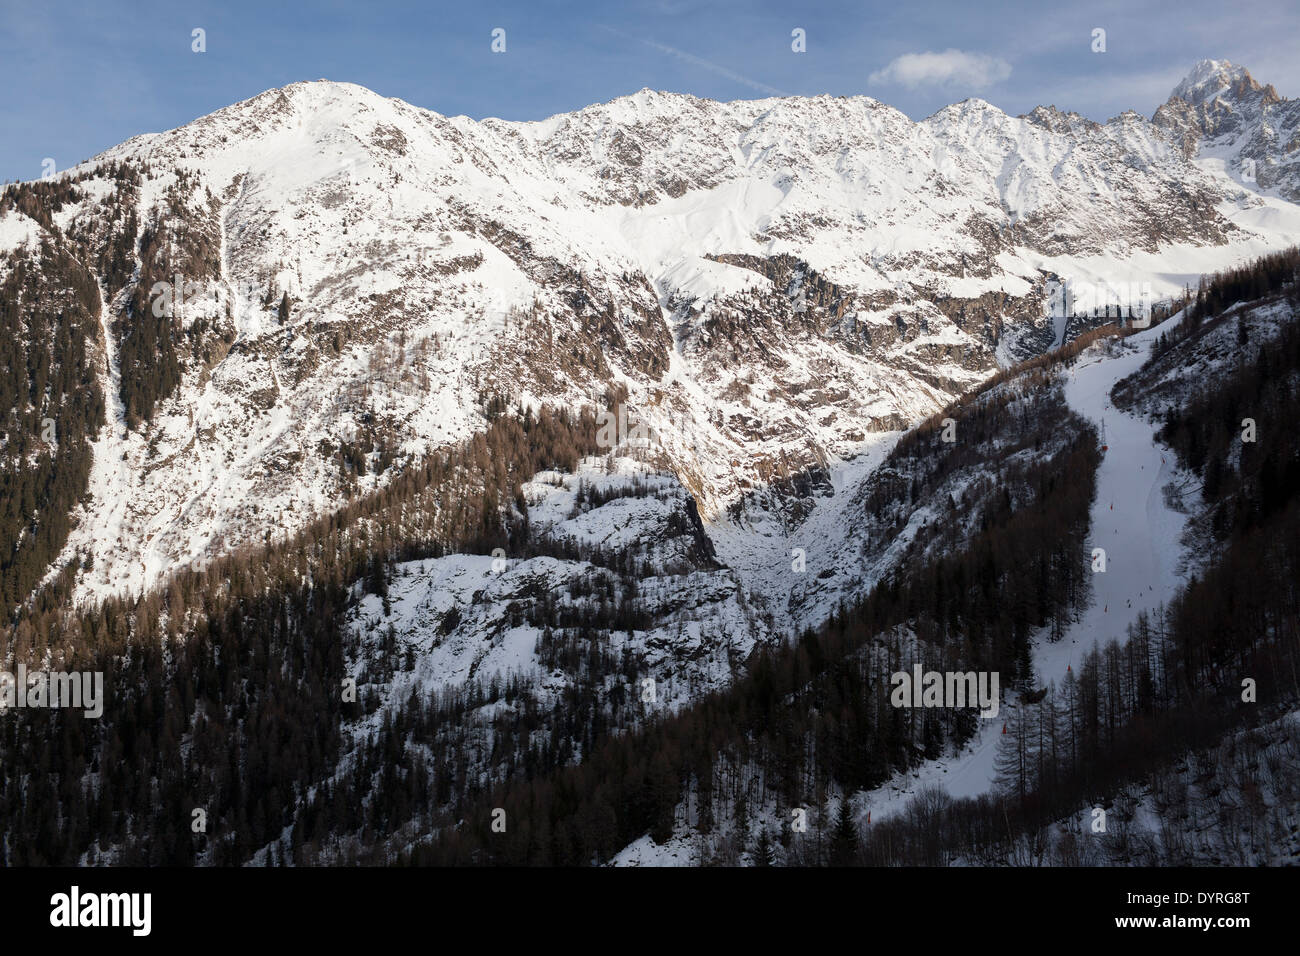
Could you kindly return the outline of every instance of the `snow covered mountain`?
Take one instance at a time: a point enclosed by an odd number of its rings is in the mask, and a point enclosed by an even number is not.
[[[1129,112],[1102,125],[1046,107],[1015,118],[978,99],[953,105],[918,123],[870,97],[779,98],[723,103],[649,90],[536,123],[446,117],[350,84],[319,81],[272,90],[168,132],[137,137],[55,178],[66,193],[54,201],[34,183],[0,217],[6,270],[48,240],[83,259],[102,289],[99,379],[108,406],[85,498],[55,569],[77,559],[79,595],[138,592],[180,566],[287,533],[356,492],[382,485],[423,454],[480,430],[489,397],[578,407],[615,392],[652,437],[653,458],[691,493],[726,565],[789,563],[790,538],[818,512],[823,526],[837,526],[833,493],[852,484],[863,455],[1016,359],[1039,352],[1127,304],[1121,290],[1147,284],[1145,301],[1171,296],[1203,271],[1300,239],[1300,214],[1285,190],[1248,189],[1224,171],[1263,142],[1254,124],[1288,106],[1244,74],[1219,93],[1224,64],[1199,65],[1154,121]],[[1070,317],[1052,312],[1050,289],[1065,280],[1081,290]],[[1239,151],[1218,167],[1195,160],[1194,129],[1215,149]]]
[[[1244,68],[1223,60],[1204,60],[1174,90],[1169,100],[1156,111],[1152,122],[1170,134],[1189,157],[1198,157],[1208,166],[1219,166],[1247,185],[1295,201],[1300,199],[1300,100],[1282,98],[1271,84],[1262,85]]]
[[[792,807],[814,810],[900,826],[937,780],[954,796],[986,796],[1010,747],[1042,756],[1027,728],[1078,692],[1147,712],[1153,704],[1208,713],[1237,678],[1220,654],[1253,648],[1256,632],[1225,627],[1236,594],[1255,602],[1258,622],[1282,614],[1294,535],[1256,567],[1300,473],[1290,434],[1296,343],[1297,253],[1258,254],[1300,242],[1300,215],[1274,135],[1290,106],[1235,66],[1201,63],[1151,121],[1129,112],[1102,125],[1047,106],[1017,118],[972,99],[915,122],[870,98],[785,98],[727,104],[647,91],[534,124],[446,117],[345,84],[300,82],[164,133],[139,137],[57,177],[0,192],[0,491],[0,587],[6,655],[110,670],[113,702],[92,737],[55,715],[6,734],[0,802],[33,809],[5,817],[6,862],[324,862],[372,860],[635,862],[689,840],[701,859],[759,859],[779,829],[788,863],[804,858],[785,827]],[[963,707],[902,712],[888,699],[889,674],[909,662],[1004,675],[1002,732]],[[1078,737],[1098,754],[1123,730],[1118,708],[1079,707]],[[198,803],[214,807],[211,839],[178,839],[177,812]],[[1161,639],[1213,653],[1149,654],[1151,620]],[[481,818],[500,805],[516,821],[499,842]],[[1173,303],[1203,273],[1255,258]],[[1157,320],[1147,331],[1104,326],[1131,317]]]

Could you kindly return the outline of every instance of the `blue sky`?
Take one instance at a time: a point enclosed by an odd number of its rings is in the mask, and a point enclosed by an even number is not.
[[[1086,2],[1055,10],[1052,3],[967,2],[693,2],[686,0],[620,3],[508,2],[249,2],[0,0],[0,180],[38,178],[46,156],[62,169],[138,133],[168,129],[264,90],[305,79],[347,80],[443,113],[533,120],[649,87],[726,100],[782,94],[872,95],[918,119],[951,102],[977,95],[1014,114],[1046,102],[1102,120],[1131,107],[1148,116],[1196,60],[1209,57],[1240,62],[1286,97],[1300,95],[1300,5],[1291,0],[1233,5],[1225,2]],[[791,31],[805,30],[807,52],[793,53]],[[492,30],[505,29],[505,53],[492,53]],[[206,53],[191,51],[194,28],[206,33]],[[1092,52],[1094,29],[1105,29],[1106,52]]]

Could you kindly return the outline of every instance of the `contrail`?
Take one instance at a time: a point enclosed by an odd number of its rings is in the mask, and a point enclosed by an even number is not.
[[[702,68],[763,93],[774,96],[789,96],[789,93],[749,78],[716,63],[681,50],[652,40],[634,37],[608,26],[603,26],[605,30],[628,39],[638,40],[645,45],[683,61]]]

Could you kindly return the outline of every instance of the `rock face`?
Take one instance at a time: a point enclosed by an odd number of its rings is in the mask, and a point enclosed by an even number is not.
[[[1294,201],[1300,200],[1300,100],[1282,98],[1271,84],[1262,85],[1244,68],[1223,60],[1203,60],[1174,90],[1169,100],[1155,112],[1152,122],[1167,133],[1189,158],[1199,156],[1220,162],[1243,183]]]
[[[726,685],[756,646],[774,635],[749,601],[734,572],[718,564],[689,497],[677,481],[627,458],[584,461],[575,476],[544,472],[523,488],[536,553],[511,558],[456,554],[393,566],[385,594],[361,593],[350,616],[350,664],[362,695],[374,694],[375,715],[356,729],[367,733],[382,722],[382,709],[400,708],[415,689],[423,693],[449,686],[518,680],[520,693],[534,697],[538,712],[549,712],[564,695],[582,692],[600,698],[626,695],[627,675],[651,675],[655,705],[675,708]]]
[[[786,527],[811,512],[798,499],[834,489],[840,465],[940,408],[999,369],[1105,319],[1111,303],[1100,293],[1075,317],[1049,315],[1048,281],[1149,283],[1156,299],[1180,291],[1186,277],[1292,241],[1300,230],[1284,143],[1265,134],[1293,128],[1294,106],[1232,66],[1198,67],[1152,122],[1130,112],[1102,125],[1046,106],[1015,118],[978,99],[953,105],[920,122],[868,97],[781,98],[723,103],[649,90],[536,123],[445,117],[353,85],[320,81],[272,90],[168,132],[137,137],[62,175],[58,197],[24,183],[0,218],[0,269],[11,269],[45,241],[79,258],[99,282],[105,307],[91,347],[107,407],[86,495],[58,565],[79,558],[78,594],[89,596],[144,588],[178,565],[278,535],[362,490],[382,485],[417,456],[481,429],[486,402],[501,394],[516,403],[584,405],[613,389],[655,435],[653,463],[680,479],[726,562],[745,548],[728,530],[731,505],[764,493]],[[1257,157],[1260,191],[1202,160],[1232,138],[1238,159]]]

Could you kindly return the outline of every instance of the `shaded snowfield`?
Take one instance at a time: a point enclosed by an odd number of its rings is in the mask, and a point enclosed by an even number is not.
[[[878,580],[885,567],[858,567],[853,555],[857,549],[854,493],[889,455],[903,432],[874,433],[855,457],[832,462],[828,468],[833,494],[815,499],[806,519],[789,528],[774,514],[756,506],[737,521],[724,514],[705,526],[716,549],[720,560],[736,573],[756,603],[772,615],[774,631],[790,634],[822,624],[843,598],[869,590]],[[804,570],[795,571],[796,555],[802,558]]]
[[[700,853],[695,840],[689,835],[675,835],[662,845],[656,844],[648,834],[626,847],[612,858],[609,865],[616,867],[680,867],[701,865]]]
[[[92,444],[92,463],[87,490],[91,499],[99,505],[93,525],[84,525],[83,535],[96,544],[101,551],[112,550],[126,538],[127,507],[131,497],[132,476],[128,456],[130,437],[120,391],[121,381],[116,339],[110,328],[110,307],[98,282],[100,332],[104,345],[101,385],[105,402],[105,422]],[[115,574],[106,576],[103,586],[92,592],[97,598],[105,598],[125,590],[133,578],[124,568]],[[47,581],[63,566],[63,561],[55,561],[47,573]],[[76,551],[65,548],[65,560]]]

